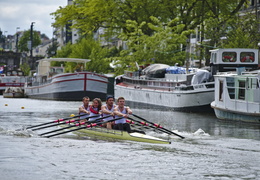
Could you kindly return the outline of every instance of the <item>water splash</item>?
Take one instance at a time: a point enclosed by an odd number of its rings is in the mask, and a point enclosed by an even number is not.
[[[210,136],[210,135],[200,128],[195,132],[194,131],[193,135],[198,136]]]
[[[12,136],[27,137],[32,137],[39,136],[36,133],[30,130],[26,130],[25,128],[23,129],[13,130],[9,129],[5,129],[1,127],[0,128],[0,134],[5,135]]]

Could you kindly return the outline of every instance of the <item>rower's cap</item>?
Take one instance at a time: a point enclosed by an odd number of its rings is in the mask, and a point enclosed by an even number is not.
[[[107,101],[109,99],[112,98],[114,99],[114,96],[110,95],[109,94],[106,98]]]

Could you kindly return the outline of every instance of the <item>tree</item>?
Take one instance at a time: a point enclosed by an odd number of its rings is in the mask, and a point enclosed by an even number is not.
[[[57,41],[54,41],[54,38],[53,41],[51,45],[49,45],[49,46],[46,51],[46,52],[49,58],[50,57],[55,56],[57,50],[59,45]]]
[[[22,64],[21,63],[20,67],[25,76],[28,76],[30,72],[30,67],[28,63],[26,62]]]
[[[226,48],[253,48],[257,49],[258,48],[258,44],[260,41],[259,31],[258,29],[259,25],[259,21],[256,20],[256,17],[252,16],[251,13],[248,13],[243,16],[239,17],[239,16],[231,21],[228,21],[228,25],[229,29],[227,31],[226,35],[226,39],[223,43],[223,47]]]
[[[94,0],[75,0],[74,4],[60,9],[53,13],[55,20],[54,27],[64,27],[68,22],[72,22],[72,28],[78,29],[82,35],[91,34],[101,28],[105,28],[105,37],[109,38],[115,36],[120,37],[127,42],[129,50],[122,51],[119,56],[112,58],[116,63],[123,63],[120,71],[136,61],[158,62],[158,61],[170,63],[177,61],[183,63],[184,52],[176,49],[180,48],[180,43],[176,42],[177,38],[170,39],[170,34],[176,34],[173,28],[180,28],[188,40],[190,32],[198,28],[201,40],[209,39],[209,47],[223,45],[223,41],[219,40],[229,32],[231,37],[232,31],[237,31],[229,27],[232,20],[238,20],[237,16],[240,9],[247,4],[247,0],[190,0],[180,1],[158,0]],[[183,42],[184,36],[181,36],[182,42],[182,46],[186,46],[186,42]],[[162,27],[166,27],[169,32],[163,31]],[[178,32],[177,35],[183,34]],[[155,18],[158,23],[155,23]],[[208,51],[203,48],[203,50]]]
[[[204,0],[206,6],[208,10],[207,13],[207,17],[203,20],[203,24],[201,24],[201,29],[203,36],[203,38],[210,39],[210,46],[214,47],[212,46],[220,47],[222,42],[220,38],[226,36],[227,32],[231,32],[230,26],[229,22],[233,22],[239,19],[237,19],[237,18],[239,11],[247,2],[247,0],[238,0],[240,1],[235,0],[223,1],[214,0],[208,1],[210,0]]]
[[[83,34],[91,34],[96,31],[101,27],[108,29],[112,29],[115,34],[122,30],[127,31],[125,24],[127,20],[133,20],[139,23],[145,21],[149,21],[149,17],[153,15],[153,16],[157,17],[164,18],[161,5],[155,0],[142,0],[144,1],[136,0],[127,0],[123,1],[119,0],[75,0],[73,5],[66,6],[65,8],[62,8],[51,14],[55,16],[55,22],[53,25],[56,27],[64,27],[67,23],[69,21],[73,22],[72,28],[78,29]],[[152,34],[151,30],[145,26],[143,26],[143,31],[147,34]]]
[[[65,8],[61,8],[52,14],[55,18],[55,22],[53,25],[57,27],[64,27],[69,21],[73,23],[72,27],[77,29],[84,34],[91,34],[94,30],[94,32],[101,27],[108,29],[112,29],[115,34],[122,31],[126,33],[132,30],[126,27],[126,21],[129,20],[135,21],[139,26],[143,22],[151,23],[151,16],[158,18],[163,23],[167,23],[173,19],[178,18],[181,24],[184,24],[184,30],[195,29],[198,25],[202,25],[207,18],[216,18],[222,21],[225,21],[236,14],[247,1],[248,0],[221,0],[223,1],[215,0],[190,0],[180,1],[158,0],[115,0],[75,0],[73,5],[66,6]],[[153,31],[146,25],[142,25],[142,31],[147,35],[152,35]]]
[[[31,49],[28,49],[28,41],[30,41],[30,30],[26,30],[28,31],[25,31],[19,40],[18,44],[18,48],[20,52],[27,52]],[[40,36],[38,32],[37,31],[33,31],[33,42],[32,46],[33,48],[38,46],[41,42]]]
[[[109,54],[109,50],[106,48],[102,48],[99,42],[95,41],[93,38],[88,36],[89,37],[83,38],[76,44],[68,44],[57,51],[57,55],[54,57],[67,57],[74,58],[91,59],[91,61],[86,64],[86,69],[84,70],[94,71],[99,73],[104,72],[102,73],[107,73],[110,68],[109,67],[110,60],[105,58],[107,58]],[[67,71],[73,71],[77,69],[75,68],[78,68],[76,63],[66,62],[65,65]]]
[[[144,22],[139,26],[137,22],[133,21],[127,21],[127,27],[132,29],[130,33],[124,33],[119,37],[127,42],[128,49],[122,50],[119,57],[114,57],[113,60],[119,64],[116,69],[116,73],[118,74],[122,73],[125,68],[128,67],[133,70],[133,69],[137,69],[135,63],[141,64],[162,63],[172,65],[176,63],[183,65],[186,57],[186,52],[182,48],[181,44],[186,44],[187,36],[193,32],[191,31],[184,31],[185,24],[178,24],[178,19],[174,19],[167,24],[161,23],[156,17],[151,17],[152,23],[148,23]],[[153,35],[149,36],[145,34],[142,30],[143,25],[147,26],[154,31]]]

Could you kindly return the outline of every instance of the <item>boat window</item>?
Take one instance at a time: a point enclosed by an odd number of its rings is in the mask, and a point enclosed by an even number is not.
[[[222,61],[225,62],[234,62],[232,63],[236,62],[237,58],[237,56],[236,52],[223,52],[222,55]]]
[[[227,77],[226,80],[227,84],[228,92],[230,99],[235,99],[235,85],[234,78],[230,77]]]
[[[219,81],[219,101],[223,101],[223,81]]]
[[[58,69],[57,67],[56,71],[58,74],[61,73],[63,73],[63,69]]]
[[[160,85],[159,82],[154,82],[154,84],[155,86],[159,86]]]
[[[255,53],[253,52],[241,52],[240,57],[240,62],[244,63],[253,62],[255,61]]]
[[[252,89],[258,89],[259,87],[258,79],[257,78],[253,78],[251,79],[252,83],[251,82],[252,86]]]
[[[245,81],[239,81],[239,86],[238,95],[238,99],[245,100]]]

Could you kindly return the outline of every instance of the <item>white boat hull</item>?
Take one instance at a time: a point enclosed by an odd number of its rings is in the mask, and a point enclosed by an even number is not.
[[[82,97],[87,96],[92,99],[98,97],[102,99],[105,99],[107,92],[108,77],[94,73],[88,72],[82,72],[78,73],[67,73],[55,75],[46,82],[44,82],[38,85],[34,84],[31,86],[25,86],[25,93],[27,97],[32,98],[41,99],[56,100],[75,101],[82,100]]]
[[[24,93],[15,92],[13,93],[5,93],[4,91],[3,96],[5,98],[23,98],[24,97]]]
[[[209,106],[210,108],[210,104],[214,99],[214,88],[205,89],[189,90],[185,91],[175,90],[168,91],[148,89],[138,89],[131,87],[127,87],[119,85],[115,85],[115,98],[117,98],[121,96],[125,97],[128,101],[144,104],[148,104],[154,106],[170,108],[175,109],[187,109],[192,108],[190,109],[197,107],[197,108],[205,106]]]
[[[232,120],[245,122],[256,123],[260,123],[260,113],[252,112],[237,111],[233,111],[228,109],[221,108],[216,106],[215,102],[214,100],[211,104],[211,106],[214,110],[216,117],[223,120]]]
[[[4,77],[0,77],[0,94],[2,94],[5,90],[6,88],[11,87],[19,87],[23,88],[25,83],[25,77],[23,76],[2,76]]]
[[[214,100],[211,104],[211,106],[214,110],[217,118],[224,120],[232,120],[246,122],[256,123],[260,123],[260,97],[259,82],[260,75],[259,77],[258,71],[254,72],[248,72],[241,75],[233,74],[224,74],[215,76],[215,96]]]

